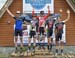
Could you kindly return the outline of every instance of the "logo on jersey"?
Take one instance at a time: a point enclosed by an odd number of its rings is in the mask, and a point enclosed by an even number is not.
[[[60,25],[59,23],[58,28],[60,31],[63,27],[63,25],[61,24]]]
[[[51,28],[52,27],[54,22],[53,21],[49,21],[49,28]]]
[[[40,19],[39,22],[39,26],[44,27],[45,25],[45,20],[44,19]]]

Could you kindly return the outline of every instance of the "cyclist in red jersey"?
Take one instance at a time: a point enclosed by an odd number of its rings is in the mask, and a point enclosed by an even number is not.
[[[44,11],[40,11],[40,15],[38,16],[37,17],[39,21],[39,26],[38,30],[39,36],[38,36],[39,38],[42,34],[42,39],[44,44],[45,40],[44,36],[45,30],[45,22],[48,17],[50,14],[50,8],[49,10],[50,7],[48,5],[47,9],[48,7],[48,14],[46,15],[45,16]],[[33,8],[32,15],[33,17],[35,15],[34,10]],[[40,39],[38,38],[38,42],[40,42]],[[40,46],[40,43],[39,44]],[[43,46],[44,46],[45,45],[43,45]]]

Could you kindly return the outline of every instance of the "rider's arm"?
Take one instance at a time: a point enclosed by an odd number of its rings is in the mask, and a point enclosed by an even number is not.
[[[68,9],[67,12],[68,16],[67,17],[63,22],[67,22],[70,18],[70,11]]]

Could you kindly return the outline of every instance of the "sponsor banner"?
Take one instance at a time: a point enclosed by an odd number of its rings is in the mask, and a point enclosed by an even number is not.
[[[23,0],[23,13],[31,13],[34,7],[35,13],[39,13],[42,9],[46,14],[48,11],[47,7],[50,6],[50,9],[51,13],[54,13],[54,0]]]

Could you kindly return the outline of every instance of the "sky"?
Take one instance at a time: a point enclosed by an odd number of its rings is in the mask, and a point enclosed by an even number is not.
[[[7,0],[0,0],[0,11],[1,9]]]

